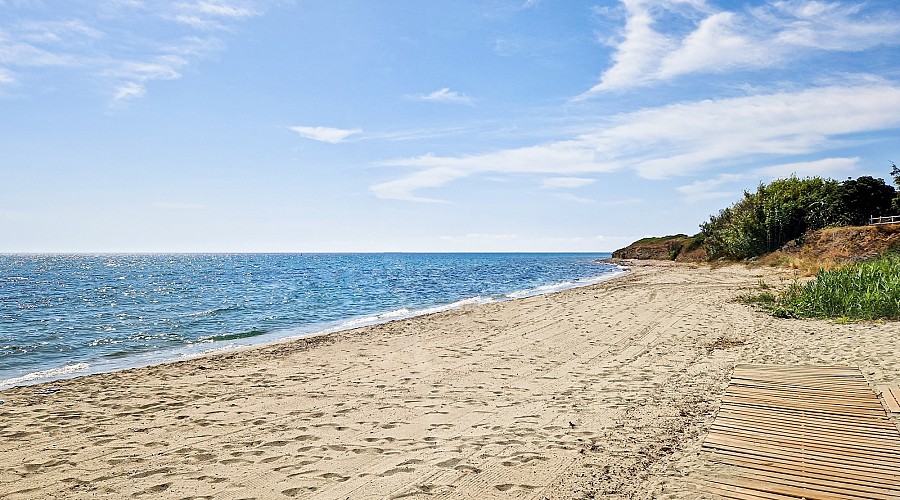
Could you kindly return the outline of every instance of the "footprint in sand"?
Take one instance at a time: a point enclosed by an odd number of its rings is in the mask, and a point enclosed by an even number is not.
[[[500,484],[493,487],[498,490],[503,492],[512,491],[530,491],[535,489],[535,486],[519,484]]]
[[[346,481],[350,479],[350,476],[343,476],[339,474],[335,473],[326,473],[319,476],[326,479],[333,479],[339,481],[337,482],[342,482]]]
[[[131,496],[135,497],[137,496],[157,494],[162,492],[166,490],[170,487],[172,483],[162,483],[150,487],[140,492],[135,493]]]
[[[313,492],[318,489],[315,487],[300,487],[296,488],[291,488],[282,490],[282,494],[290,497],[294,497],[306,492]]]
[[[393,475],[399,473],[404,473],[415,472],[415,469],[408,467],[396,467],[398,468],[393,468],[386,471],[378,475],[378,477],[385,477]]]
[[[439,467],[446,468],[450,468],[454,467],[462,461],[462,459],[458,458],[454,458],[435,464]]]

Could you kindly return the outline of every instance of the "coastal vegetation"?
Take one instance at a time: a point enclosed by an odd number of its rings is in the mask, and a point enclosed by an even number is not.
[[[900,193],[882,179],[864,176],[840,181],[818,177],[777,179],[768,184],[760,183],[755,192],[745,191],[741,199],[709,218],[694,237],[681,234],[657,238],[644,238],[612,255],[621,258],[643,258],[684,261],[752,261],[757,264],[790,267],[813,279],[803,281],[797,280],[779,291],[766,287],[759,293],[743,298],[777,316],[786,317],[833,318],[854,320],[900,319],[900,225],[870,226],[870,217],[900,214]],[[895,184],[900,186],[900,170],[894,164],[891,175]]]
[[[867,224],[870,216],[888,214],[897,195],[896,190],[881,179],[864,176],[856,179],[848,179],[842,182],[816,177],[801,179],[794,177],[776,180],[767,185],[761,183],[756,192],[744,192],[743,198],[730,207],[724,209],[701,225],[700,236],[711,259],[741,260],[756,257],[777,250],[790,241],[802,238],[808,231],[837,226],[855,226]]]
[[[849,264],[833,270],[821,270],[813,280],[805,282],[794,281],[786,290],[778,294],[767,291],[744,298],[748,302],[758,305],[778,317],[834,318],[854,320],[900,319],[900,253],[890,252],[873,259]]]

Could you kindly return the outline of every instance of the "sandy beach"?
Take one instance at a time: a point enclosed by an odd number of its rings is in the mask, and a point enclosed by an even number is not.
[[[707,470],[700,447],[736,363],[838,364],[859,366],[872,387],[900,384],[900,323],[839,323],[773,318],[733,300],[765,283],[777,284],[791,275],[771,269],[633,263],[629,274],[603,283],[542,296],[472,307],[323,336],[161,365],[0,391],[0,498],[170,498],[174,499],[365,498],[642,498],[703,499],[691,478]]]

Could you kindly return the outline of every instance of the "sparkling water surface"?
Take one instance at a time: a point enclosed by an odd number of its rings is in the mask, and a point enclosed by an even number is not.
[[[0,255],[0,387],[162,362],[190,355],[396,319],[460,306],[526,296],[590,283],[622,271],[617,266],[597,261],[610,255],[599,254],[215,254],[135,255]]]

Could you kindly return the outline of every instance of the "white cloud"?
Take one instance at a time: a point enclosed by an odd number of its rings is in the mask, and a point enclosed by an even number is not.
[[[689,12],[673,7],[672,2],[652,2],[648,0],[622,0],[627,13],[626,22],[612,58],[614,63],[601,75],[600,81],[581,98],[602,92],[649,85],[693,73],[712,73],[738,69],[759,69],[782,65],[789,61],[809,56],[817,51],[861,51],[879,45],[900,43],[900,17],[892,12],[861,16],[859,5],[798,0],[773,2],[765,6],[741,12],[713,10],[703,2],[681,2],[679,7],[688,6]],[[668,24],[689,24],[693,29],[684,35],[662,33],[654,27],[663,19]]]
[[[419,97],[417,98],[425,101],[451,103],[472,104],[472,99],[466,95],[453,91],[448,88],[443,88],[429,94],[417,96]]]
[[[9,71],[2,68],[0,68],[0,85],[8,85],[16,83],[16,79],[13,74]]]
[[[813,161],[781,164],[760,168],[755,170],[756,173],[773,178],[782,178],[793,176],[800,178],[816,176],[825,177],[830,177],[851,172],[856,170],[860,157],[853,157],[851,158],[829,158]]]
[[[715,71],[739,67],[757,68],[769,66],[773,61],[771,48],[741,32],[741,27],[737,25],[735,13],[724,12],[711,15],[702,21],[694,32],[687,36],[678,48],[668,54],[661,60],[653,78],[666,80],[681,75],[694,72]]]
[[[20,23],[17,27],[23,41],[30,43],[43,44],[49,44],[70,43],[77,40],[82,39],[81,43],[91,40],[101,39],[105,36],[103,32],[79,19],[72,19],[64,21],[29,21]]]
[[[11,33],[0,28],[0,64],[8,66],[25,68],[40,67],[57,67],[76,66],[80,65],[78,58],[69,54],[59,53],[41,48],[35,45],[17,40]]]
[[[694,202],[706,200],[726,198],[733,198],[740,194],[740,189],[731,189],[723,190],[722,187],[727,184],[731,184],[747,180],[750,176],[739,174],[720,174],[714,178],[697,181],[676,188],[684,197],[688,201]]]
[[[370,188],[378,198],[431,203],[444,203],[444,200],[422,197],[414,195],[413,191],[426,188],[436,188],[458,179],[463,178],[469,175],[466,171],[454,168],[438,166],[419,171],[405,176],[399,179],[374,185]]]
[[[342,129],[317,126],[313,127],[307,126],[294,126],[289,128],[306,139],[335,144],[342,142],[352,135],[361,133],[362,129]]]
[[[134,82],[126,82],[119,86],[115,91],[113,98],[116,101],[124,101],[141,98],[146,94],[146,89],[144,85]]]
[[[253,2],[229,0],[201,0],[190,2],[173,2],[169,8],[161,12],[163,18],[201,30],[220,29],[228,29],[227,22],[259,16],[262,12]]]
[[[552,178],[547,178],[542,181],[542,187],[549,188],[576,188],[586,186],[595,183],[597,179],[573,177],[556,177]]]
[[[646,179],[662,179],[739,165],[769,157],[788,158],[795,155],[808,155],[827,151],[841,136],[900,127],[900,86],[876,83],[871,85],[825,87],[801,91],[682,103],[623,114],[597,124],[595,131],[567,140],[532,146],[458,157],[429,155],[383,162],[382,166],[412,168],[416,171],[371,188],[377,197],[418,201],[436,201],[414,195],[417,189],[441,187],[457,179],[479,174],[514,174],[523,173],[574,176],[630,169]],[[833,168],[847,163],[834,162],[815,166]]]
[[[794,176],[799,178],[812,177],[833,177],[839,174],[846,174],[855,170],[860,160],[858,157],[848,158],[836,157],[804,162],[786,163],[757,168],[745,174],[720,174],[714,178],[696,181],[676,188],[684,197],[688,201],[698,201],[723,198],[737,198],[740,194],[742,188],[737,187],[722,189],[728,184],[734,185],[751,180],[756,180],[765,182],[775,179]]]
[[[114,101],[121,101],[144,97],[146,93],[146,83],[155,80],[175,80],[181,77],[180,69],[188,64],[187,60],[179,56],[173,55],[156,57],[151,62],[141,61],[121,61],[102,73],[123,82],[117,87],[113,97]]]
[[[95,8],[80,11],[73,8],[69,18],[55,10],[53,19],[48,18],[50,10],[38,5],[15,3],[22,10],[7,21],[0,21],[0,73],[15,77],[24,87],[40,85],[47,73],[35,71],[31,68],[56,68],[61,71],[97,79],[109,88],[114,102],[146,96],[148,84],[152,81],[179,79],[185,67],[223,47],[222,37],[209,35],[209,29],[226,31],[249,18],[262,15],[269,0],[169,0],[145,3],[133,0],[108,0]]]
[[[673,40],[659,33],[653,28],[654,20],[648,7],[640,0],[622,0],[628,12],[626,25],[623,31],[623,38],[619,44],[613,57],[614,65],[602,75],[601,82],[590,90],[588,94],[608,90],[612,90],[626,87],[645,82],[652,78],[655,68],[664,55],[672,50]]]
[[[595,200],[587,198],[574,195],[570,193],[565,192],[563,193],[556,193],[555,196],[561,200],[587,204],[595,203]]]

